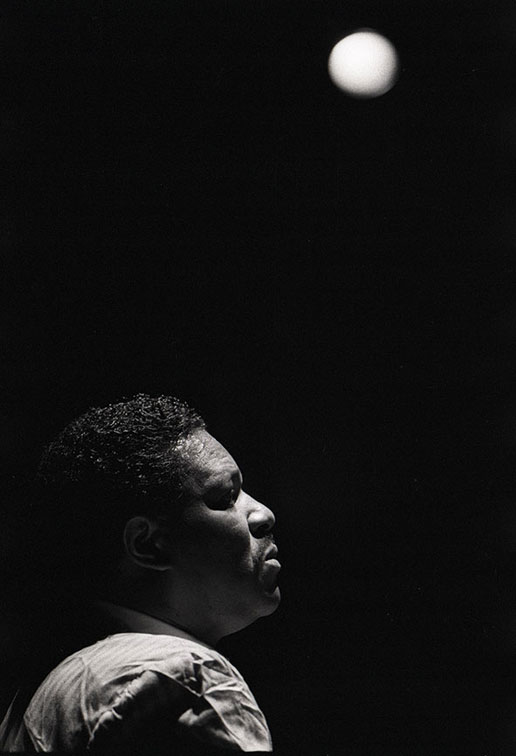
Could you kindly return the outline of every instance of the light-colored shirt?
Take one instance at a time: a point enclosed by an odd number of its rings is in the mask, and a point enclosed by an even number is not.
[[[151,617],[125,608],[112,606],[109,611],[135,631],[114,634],[73,654],[63,661],[46,677],[33,696],[21,719],[13,714],[16,707],[12,705],[0,727],[0,750],[13,752],[33,749],[37,751],[120,750],[137,752],[139,744],[147,746],[152,742],[160,753],[173,754],[178,744],[202,744],[209,748],[248,751],[272,751],[272,742],[265,718],[243,677],[224,656],[181,630]]]

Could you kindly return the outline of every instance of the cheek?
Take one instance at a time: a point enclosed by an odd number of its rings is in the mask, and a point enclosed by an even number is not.
[[[251,536],[247,523],[235,518],[229,518],[226,513],[220,516],[214,515],[207,521],[197,523],[189,529],[187,549],[195,554],[204,562],[215,564],[225,564],[229,562],[236,565],[253,561],[252,553]]]
[[[251,552],[251,544],[248,529],[247,531],[241,528],[234,528],[230,529],[224,529],[217,533],[209,543],[208,547],[214,561],[221,563],[225,563],[229,562],[237,564],[250,558]]]

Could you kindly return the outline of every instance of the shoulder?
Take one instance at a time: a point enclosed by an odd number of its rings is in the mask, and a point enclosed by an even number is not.
[[[69,661],[80,662],[81,666],[95,671],[97,675],[106,673],[120,675],[135,675],[150,671],[172,678],[189,688],[206,672],[217,675],[233,677],[243,681],[239,672],[224,656],[215,650],[193,640],[174,636],[139,633],[122,633],[109,637],[71,657]],[[191,692],[196,692],[195,684]]]
[[[113,741],[119,744],[132,744],[159,732],[160,739],[169,741],[172,736],[171,728],[193,735],[198,739],[232,744],[248,735],[235,731],[243,728],[262,744],[270,741],[265,720],[243,678],[227,659],[216,651],[190,640],[171,636],[125,633],[111,636],[70,656],[51,672],[35,694],[26,712],[25,721],[34,738],[54,748],[81,747]]]
[[[40,686],[33,700],[44,697],[47,701],[50,697],[57,702],[62,697],[68,703],[75,693],[80,694],[81,698],[95,699],[96,705],[109,702],[146,673],[149,682],[152,678],[157,686],[159,679],[166,678],[172,680],[192,693],[202,695],[204,687],[200,684],[206,675],[241,678],[237,670],[218,652],[192,640],[166,635],[154,635],[142,633],[120,633],[101,640],[70,655],[51,671]]]

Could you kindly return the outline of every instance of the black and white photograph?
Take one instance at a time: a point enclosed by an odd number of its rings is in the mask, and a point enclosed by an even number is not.
[[[506,0],[432,0],[4,0],[0,5],[0,418],[1,509],[0,548],[0,752],[118,753],[178,756],[236,751],[319,756],[507,756],[516,755],[516,5]]]

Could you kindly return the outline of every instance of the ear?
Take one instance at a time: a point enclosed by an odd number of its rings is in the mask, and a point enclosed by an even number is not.
[[[143,567],[163,571],[169,569],[172,563],[172,557],[169,540],[163,526],[155,519],[144,516],[135,516],[126,523],[123,536],[126,553],[133,562]]]

